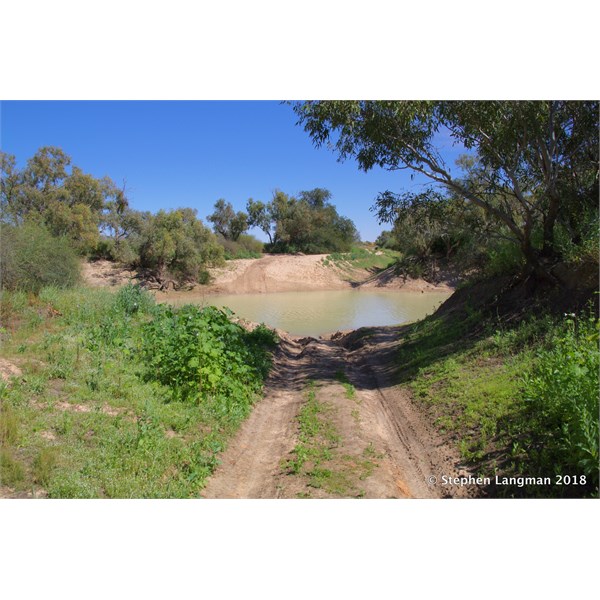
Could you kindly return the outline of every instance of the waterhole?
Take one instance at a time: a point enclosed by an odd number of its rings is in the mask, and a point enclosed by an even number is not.
[[[304,336],[316,336],[341,330],[354,329],[365,326],[395,325],[420,319],[433,312],[451,294],[444,292],[429,292],[367,291],[344,290],[340,291],[285,292],[261,294],[223,295],[216,296],[202,295],[171,300],[173,304],[198,304],[202,306],[213,305],[219,307],[228,307],[239,317],[282,329],[293,335]]]

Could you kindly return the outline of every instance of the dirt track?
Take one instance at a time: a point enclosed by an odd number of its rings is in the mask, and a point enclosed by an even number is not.
[[[353,344],[354,333],[334,340],[284,338],[277,353],[274,369],[267,383],[264,397],[255,407],[221,458],[222,462],[202,493],[204,498],[291,498],[300,497],[433,498],[466,496],[466,489],[428,484],[428,477],[446,475],[454,477],[468,474],[460,467],[457,453],[444,444],[415,408],[407,391],[389,384],[391,373],[381,365],[391,365],[399,328],[378,328],[354,350],[344,346]],[[309,381],[314,381],[319,400],[330,409],[340,440],[330,467],[344,469],[345,491],[336,493],[312,486],[305,475],[291,474],[285,465],[298,441],[299,427],[296,416],[306,399]],[[335,375],[343,371],[356,389],[356,395],[350,400]],[[367,449],[372,452],[374,467],[367,477],[357,466],[362,463]]]
[[[464,497],[467,489],[428,484],[429,477],[466,475],[456,451],[444,443],[413,402],[409,390],[392,384],[396,350],[401,332],[401,327],[370,328],[367,337],[361,330],[331,339],[296,339],[283,333],[264,395],[221,457],[221,464],[203,491],[204,498],[277,498],[314,497],[421,498]],[[339,270],[323,265],[323,255],[303,256],[268,255],[262,258],[229,261],[225,268],[213,270],[214,284],[202,287],[201,293],[259,293],[340,289],[352,287]],[[289,464],[299,440],[298,413],[306,402],[310,382],[314,382],[314,389],[319,402],[326,408],[331,424],[339,435],[326,467],[344,482],[336,491],[315,485],[304,473],[290,473]],[[90,285],[119,285],[131,280],[133,274],[100,262],[86,266],[85,278]],[[372,277],[364,270],[365,285],[419,291],[450,289],[447,285],[436,286],[421,280],[400,280],[388,277]],[[189,292],[158,292],[161,302],[173,295],[180,300],[196,300],[199,292],[197,288]],[[356,393],[350,399],[339,379],[342,373],[354,387]]]
[[[322,261],[328,255],[266,255],[259,259],[245,259],[230,261],[224,269],[213,269],[211,273],[214,278],[214,283],[208,287],[207,292],[233,294],[262,293],[292,291],[306,291],[330,289],[342,289],[351,287],[350,283],[344,280],[337,269],[325,266]]]

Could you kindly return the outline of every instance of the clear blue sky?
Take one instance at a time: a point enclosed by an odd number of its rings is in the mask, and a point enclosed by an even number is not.
[[[155,212],[161,208],[194,207],[204,222],[217,199],[224,198],[232,203],[236,210],[244,210],[248,197],[268,202],[277,188],[291,195],[318,187],[329,188],[339,213],[352,218],[364,241],[374,241],[382,229],[369,209],[378,193],[387,189],[398,192],[415,188],[419,180],[411,181],[409,172],[390,173],[377,168],[367,173],[361,172],[354,161],[338,163],[334,153],[325,148],[315,149],[302,127],[296,125],[296,116],[290,106],[271,101],[54,101],[2,101],[0,109],[0,148],[15,156],[20,167],[41,147],[47,145],[58,146],[71,156],[73,164],[98,177],[108,175],[118,184],[126,181],[132,208]],[[459,152],[446,140],[445,154],[450,165]]]

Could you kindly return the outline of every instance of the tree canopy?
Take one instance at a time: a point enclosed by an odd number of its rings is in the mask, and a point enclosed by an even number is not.
[[[259,201],[249,200],[247,206],[249,225],[258,227],[268,235],[270,242],[268,249],[273,252],[298,252],[309,253],[344,252],[350,250],[353,243],[359,241],[359,236],[354,224],[349,218],[340,216],[334,205],[329,202],[332,197],[331,191],[321,188],[317,188],[307,191],[301,191],[296,198],[279,190],[275,191],[271,202],[265,204]]]
[[[66,236],[73,246],[82,254],[88,253],[96,247],[100,238],[100,228],[104,212],[109,202],[117,193],[116,185],[108,178],[99,179],[85,173],[76,166],[71,167],[71,158],[58,147],[42,147],[29,159],[25,168],[21,170],[17,169],[14,156],[0,152],[1,179],[0,198],[0,220],[15,225],[20,225],[27,221],[34,221],[45,225],[53,236]],[[124,196],[119,200],[123,205],[127,206],[127,200]]]
[[[326,144],[337,153],[340,160],[355,158],[362,170],[368,171],[376,165],[391,171],[406,169],[425,175],[433,184],[439,184],[458,196],[484,210],[496,222],[498,234],[506,236],[518,245],[530,269],[547,276],[546,263],[559,258],[561,252],[557,239],[558,228],[576,244],[580,231],[576,219],[577,214],[597,213],[598,183],[598,102],[542,101],[456,101],[450,102],[416,101],[313,101],[296,103],[292,107],[316,146]],[[462,163],[459,175],[454,175],[436,146],[436,134],[446,132],[453,141],[464,146],[472,158]],[[380,207],[392,198],[394,193],[387,191],[376,201]]]
[[[147,222],[143,232],[139,255],[140,266],[152,269],[161,281],[171,276],[179,281],[194,280],[205,282],[208,278],[204,267],[220,265],[223,261],[223,249],[217,242],[214,235],[196,216],[196,210],[189,208],[182,208],[170,211],[161,210]]]
[[[54,147],[42,147],[30,158],[23,169],[17,168],[14,156],[0,152],[0,222],[6,242],[13,246],[13,251],[4,254],[7,269],[10,261],[12,272],[22,273],[33,255],[21,241],[30,240],[37,234],[41,242],[34,247],[39,257],[47,247],[49,256],[59,256],[67,248],[76,250],[78,254],[118,260],[153,271],[159,282],[172,277],[180,282],[192,279],[207,280],[205,267],[222,263],[223,250],[210,230],[197,218],[195,209],[186,208],[170,211],[160,211],[155,215],[134,210],[129,205],[125,186],[119,187],[108,177],[96,178],[71,163],[71,159],[62,149]],[[60,260],[70,269],[73,265],[66,258]],[[231,235],[240,236],[234,226]],[[53,271],[60,272],[58,265]]]
[[[235,212],[231,203],[227,202],[223,199],[219,199],[214,206],[214,212],[206,218],[213,223],[214,231],[222,236],[227,240],[237,241],[240,236],[248,229],[248,215],[242,211]]]

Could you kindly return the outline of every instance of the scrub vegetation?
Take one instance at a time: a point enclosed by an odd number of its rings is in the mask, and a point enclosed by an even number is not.
[[[261,326],[250,333],[231,321],[228,315],[216,309],[187,306],[177,309],[155,304],[153,298],[138,287],[126,286],[116,294],[105,290],[44,288],[38,296],[2,291],[2,353],[21,366],[22,376],[0,386],[2,485],[12,487],[17,494],[42,493],[54,498],[176,498],[197,497],[206,479],[218,464],[218,455],[258,397],[271,360],[269,350],[275,342],[273,333]]]
[[[352,276],[360,268],[390,278],[412,276],[436,282],[442,271],[461,286],[435,314],[381,343],[398,344],[393,363],[396,383],[408,388],[444,437],[459,448],[463,460],[485,477],[496,474],[532,477],[565,476],[576,484],[488,488],[489,496],[598,496],[598,407],[599,105],[597,101],[471,102],[314,101],[293,103],[293,110],[316,146],[327,145],[342,160],[355,159],[360,169],[408,170],[430,182],[407,191],[381,191],[372,207],[380,222],[390,226],[373,245],[360,243],[353,221],[339,214],[327,189],[317,188],[291,196],[277,189],[268,203],[249,199],[244,213],[220,198],[208,218],[212,232],[191,208],[142,212],[130,208],[126,187],[83,172],[61,148],[41,147],[21,169],[13,156],[0,151],[0,340],[2,352],[0,390],[0,469],[2,493],[59,497],[197,497],[231,435],[251,410],[269,370],[275,335],[262,325],[250,332],[234,322],[231,314],[212,308],[160,306],[142,288],[129,285],[116,292],[79,287],[81,261],[102,258],[134,267],[147,285],[162,289],[210,282],[209,267],[223,266],[226,258],[258,257],[261,252],[327,254],[322,263]],[[361,495],[338,467],[346,459],[336,455],[338,439],[328,405],[313,385],[299,417],[300,440],[286,468],[334,494]],[[441,133],[466,150],[452,170],[445,164],[436,144]],[[340,371],[339,379],[349,402],[361,394]],[[256,226],[270,239],[266,245],[247,234]],[[251,272],[265,277],[264,265]]]
[[[276,190],[271,201],[266,203],[249,199],[246,206],[247,212],[240,211],[236,213],[231,204],[223,199],[218,200],[214,206],[214,211],[207,219],[213,223],[214,231],[226,241],[236,243],[243,239],[242,235],[251,227],[260,228],[270,241],[264,247],[266,251],[274,253],[294,253],[317,254],[331,252],[348,252],[353,244],[359,241],[359,235],[353,222],[349,219],[338,214],[335,206],[331,203],[332,195],[330,191],[322,188],[316,188],[308,191],[302,191],[296,196],[289,195],[280,190]],[[245,256],[237,255],[239,259]]]
[[[554,483],[559,475],[577,478],[577,484],[551,487],[527,486],[520,488],[503,486],[486,492],[491,495],[526,497],[598,496],[598,411],[598,374],[600,367],[600,354],[598,346],[598,321],[592,311],[584,310],[576,314],[556,316],[530,314],[516,325],[504,324],[479,311],[458,315],[433,315],[410,327],[403,339],[397,358],[397,380],[411,389],[417,402],[424,405],[438,429],[456,444],[465,462],[474,466],[482,477],[506,476],[551,477]]]
[[[386,248],[378,248],[372,244],[354,245],[349,252],[337,252],[327,255],[322,261],[325,266],[334,266],[344,272],[348,278],[352,279],[353,275],[356,270],[363,269],[375,273],[383,270],[396,264],[400,254],[393,250]]]

